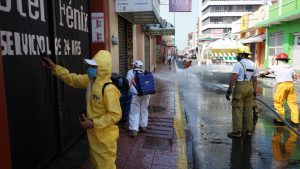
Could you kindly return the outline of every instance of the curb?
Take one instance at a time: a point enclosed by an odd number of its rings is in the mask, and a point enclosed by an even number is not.
[[[176,85],[175,88],[176,88],[175,95],[177,102],[176,100],[175,110],[176,110],[174,118],[174,126],[178,142],[177,153],[178,157],[177,164],[178,169],[188,169],[187,151],[186,144],[186,140],[184,126],[184,122],[183,115],[181,107],[180,98],[177,85],[177,81],[175,84]]]

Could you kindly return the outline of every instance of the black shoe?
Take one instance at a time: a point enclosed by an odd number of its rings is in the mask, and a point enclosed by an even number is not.
[[[292,127],[298,127],[299,125],[299,123],[295,123],[291,121],[289,122]]]
[[[247,138],[248,137],[251,137],[252,135],[251,131],[247,130],[245,134]]]
[[[241,132],[239,131],[235,132],[231,132],[227,133],[227,136],[231,138],[240,138],[241,136]]]
[[[140,127],[140,132],[146,133],[145,132],[147,131],[147,127]]]
[[[280,125],[282,126],[285,125],[284,122],[280,121],[276,120],[278,119],[273,119],[273,124]]]
[[[128,133],[129,136],[132,137],[136,137],[137,135],[137,131],[133,130],[129,130]]]

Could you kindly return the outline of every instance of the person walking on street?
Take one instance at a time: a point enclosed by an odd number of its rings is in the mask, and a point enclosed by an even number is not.
[[[164,67],[166,65],[165,56],[164,54],[162,57],[162,63]]]
[[[170,55],[168,55],[168,59],[167,57],[168,61],[169,69],[171,69],[172,60],[172,56]]]
[[[257,77],[257,70],[255,69],[255,65],[253,61],[251,61],[248,57],[251,53],[249,47],[245,46],[238,49],[237,59],[238,61],[234,66],[231,77],[230,76],[229,86],[226,95],[226,99],[230,101],[230,96],[232,92],[232,132],[229,132],[227,135],[232,138],[240,138],[243,132],[243,127],[246,131],[245,132],[247,137],[251,137],[253,126],[253,114],[252,109],[253,101],[253,97],[256,97]]]
[[[296,74],[292,68],[287,64],[289,59],[287,54],[285,53],[281,53],[276,56],[277,65],[276,65],[267,71],[260,75],[262,77],[271,73],[275,74],[276,84],[277,84],[275,93],[273,97],[274,102],[274,106],[279,115],[281,115],[284,119],[285,110],[283,106],[284,101],[287,101],[289,107],[291,111],[291,118],[290,123],[293,127],[297,127],[299,124],[299,111],[298,106],[296,102],[296,94],[293,81],[297,79]],[[284,125],[284,123],[278,118],[274,119],[273,118],[273,123],[279,125]]]
[[[121,118],[122,114],[119,100],[120,96],[119,90],[113,85],[108,85],[105,89],[103,96],[102,93],[102,88],[105,83],[111,82],[112,66],[112,60],[110,52],[101,49],[92,59],[84,59],[85,63],[88,65],[87,74],[79,75],[70,72],[65,68],[59,65],[54,64],[51,60],[46,58],[46,61],[42,61],[48,69],[52,70],[52,74],[72,87],[77,88],[86,89],[87,113],[86,115],[82,114],[80,118],[80,123],[83,128],[87,130],[87,134],[89,145],[92,165],[97,169],[116,169],[117,142],[119,135],[119,129],[117,123]]]
[[[132,92],[132,98],[130,107],[129,118],[129,122],[128,120],[129,126],[129,130],[128,135],[132,137],[136,137],[139,130],[139,128],[141,132],[146,132],[147,127],[148,123],[148,118],[149,114],[148,110],[148,106],[150,98],[150,95],[147,95],[139,96],[136,87],[135,74],[144,72],[143,68],[142,70],[143,65],[142,61],[138,60],[137,60],[132,64],[134,65],[133,69],[129,70],[126,77],[129,83],[131,94]]]

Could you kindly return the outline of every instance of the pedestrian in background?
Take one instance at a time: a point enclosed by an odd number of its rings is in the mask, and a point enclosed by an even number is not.
[[[291,118],[290,123],[293,127],[297,127],[299,124],[299,111],[298,106],[296,102],[296,94],[293,81],[297,79],[296,74],[292,68],[287,64],[289,59],[287,54],[285,53],[281,53],[276,56],[277,65],[276,65],[269,70],[260,75],[263,77],[268,74],[272,73],[275,75],[276,83],[277,84],[275,93],[273,97],[274,102],[274,106],[279,115],[281,115],[284,119],[285,111],[285,110],[283,106],[284,101],[287,101],[289,107],[291,111]],[[273,123],[279,125],[284,125],[284,123],[278,118],[274,119],[273,118]]]
[[[167,59],[168,61],[169,69],[171,69],[172,60],[172,56],[170,55],[169,54]]]
[[[243,128],[245,128],[245,133],[247,137],[251,137],[253,126],[253,114],[252,110],[253,102],[253,97],[256,97],[257,75],[257,70],[255,69],[255,65],[253,61],[251,61],[248,57],[251,53],[249,47],[245,46],[239,48],[237,58],[238,62],[234,66],[230,80],[228,89],[226,95],[226,99],[230,101],[230,96],[232,92],[232,132],[229,132],[227,135],[232,138],[240,138],[243,132]]]
[[[143,64],[141,60],[137,60],[132,64],[134,65],[133,69],[129,70],[126,77],[129,83],[131,94],[132,92],[132,98],[131,102],[129,115],[129,119],[128,124],[129,122],[129,130],[128,135],[132,137],[136,137],[138,132],[140,131],[142,132],[146,132],[148,123],[148,118],[149,114],[148,110],[148,106],[150,98],[150,95],[147,95],[139,96],[136,87],[137,85],[135,79],[135,74],[144,72],[143,68]]]
[[[162,63],[164,67],[166,64],[165,57],[163,54],[162,59]]]
[[[86,64],[88,65],[87,74],[79,75],[70,72],[64,67],[54,64],[51,60],[46,58],[47,61],[44,61],[44,65],[59,79],[63,81],[67,84],[75,88],[86,89],[87,113],[86,117],[83,113],[80,119],[80,123],[83,128],[87,130],[92,165],[97,169],[116,169],[115,160],[116,162],[117,142],[119,135],[119,129],[117,123],[121,118],[122,114],[119,100],[120,96],[119,90],[113,85],[108,85],[105,89],[103,96],[102,93],[102,88],[105,83],[111,82],[112,66],[112,60],[110,52],[101,49],[91,60],[85,59]]]

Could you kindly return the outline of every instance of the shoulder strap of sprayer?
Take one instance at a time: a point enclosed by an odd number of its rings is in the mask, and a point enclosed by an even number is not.
[[[241,64],[244,70],[244,82],[247,78],[246,72],[254,72],[254,70],[252,69],[246,69],[246,68],[243,62],[241,61],[239,61]],[[253,77],[253,73],[250,79],[250,81],[251,81]]]
[[[105,87],[111,84],[114,84],[111,82],[106,82],[108,83],[104,83],[102,90],[102,96],[104,96]]]

